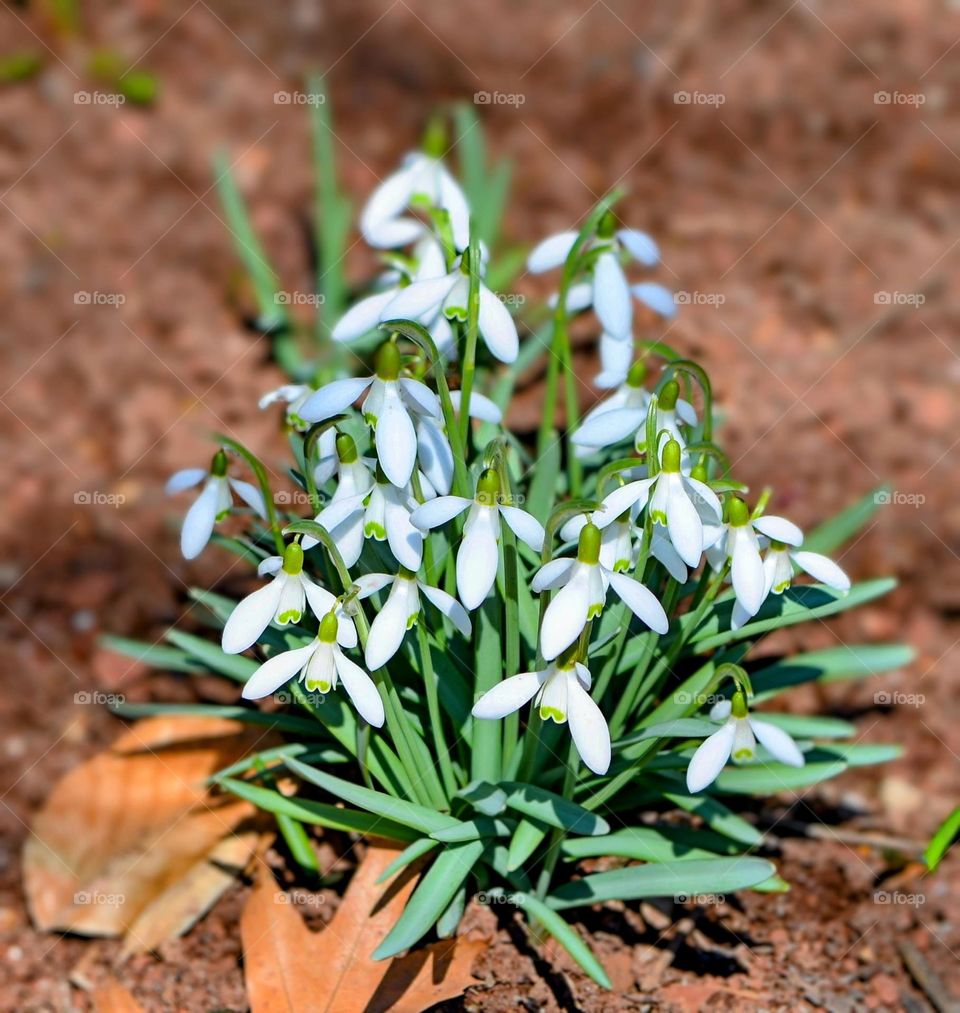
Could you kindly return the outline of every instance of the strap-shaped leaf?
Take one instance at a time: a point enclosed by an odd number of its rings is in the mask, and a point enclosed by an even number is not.
[[[763,882],[776,873],[774,863],[755,857],[724,858],[686,861],[672,864],[645,864],[590,875],[564,884],[546,898],[546,903],[555,911],[613,900],[631,900],[655,897],[685,896],[710,893],[721,894],[751,887]]]
[[[381,883],[385,882],[402,869],[427,854],[440,844],[431,838],[420,838],[412,843],[392,861],[378,878],[376,882]]]
[[[190,656],[212,671],[239,682],[246,682],[258,668],[260,663],[253,659],[240,655],[230,655],[225,653],[220,646],[195,635],[172,629],[165,634],[167,640],[183,650]]]
[[[924,854],[928,868],[932,871],[936,868],[960,832],[960,807],[956,807],[938,829],[931,840]]]
[[[378,960],[392,957],[417,943],[443,915],[454,896],[467,879],[485,849],[482,841],[472,841],[463,844],[448,846],[435,860],[416,888],[399,919],[372,956]]]
[[[717,851],[691,843],[697,836],[695,832],[679,832],[671,828],[631,827],[600,837],[586,837],[565,840],[561,846],[562,853],[569,858],[578,859],[610,855],[648,862],[664,862],[711,859],[721,857]],[[704,835],[712,839],[714,835],[708,833]]]
[[[884,645],[844,645],[833,648],[800,654],[785,658],[751,673],[755,703],[770,699],[792,686],[815,681],[824,683],[868,677],[896,669],[909,664],[915,657],[915,650],[907,645],[894,644]]]
[[[547,824],[539,820],[529,817],[520,821],[510,841],[507,857],[507,870],[514,871],[522,868],[530,857],[543,841],[550,829]]]
[[[554,793],[533,785],[514,782],[504,782],[500,785],[507,793],[506,805],[516,811],[550,826],[583,835],[597,835],[609,833],[610,827],[606,820],[592,812]]]
[[[807,534],[803,543],[803,550],[829,554],[855,536],[869,521],[880,506],[890,501],[890,486],[882,485],[867,494],[851,506]]]
[[[460,821],[422,805],[410,802],[345,780],[291,758],[286,761],[287,768],[302,779],[322,788],[346,802],[374,813],[383,818],[397,822],[427,835],[437,831],[459,826]]]

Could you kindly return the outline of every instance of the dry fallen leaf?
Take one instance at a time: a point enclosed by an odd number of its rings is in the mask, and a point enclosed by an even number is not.
[[[209,792],[204,782],[211,773],[249,753],[256,735],[239,723],[220,719],[184,716],[155,718],[135,723],[110,749],[71,771],[56,785],[35,819],[24,849],[24,886],[31,915],[39,930],[62,929],[89,935],[126,935],[125,953],[148,949],[190,927],[222,893],[232,879],[227,870],[246,867],[260,840],[254,824],[255,809],[247,802]]]
[[[143,1008],[126,988],[111,977],[92,993],[91,998],[94,1007],[95,1013],[143,1013]]]
[[[477,954],[487,946],[483,940],[463,937],[433,944],[391,961],[372,961],[370,955],[395,922],[415,885],[417,874],[408,867],[384,885],[375,882],[399,851],[381,842],[368,848],[331,922],[319,932],[310,932],[288,897],[263,870],[243,913],[241,924],[246,983],[253,1013],[353,1013],[367,1009],[397,1013],[415,1013],[460,994],[475,981],[469,970]]]

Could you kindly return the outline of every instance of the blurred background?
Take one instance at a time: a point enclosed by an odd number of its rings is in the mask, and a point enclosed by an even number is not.
[[[413,145],[438,104],[476,102],[492,153],[513,163],[503,247],[525,246],[578,220],[615,183],[629,189],[620,216],[659,239],[665,261],[654,277],[679,293],[676,322],[649,328],[706,365],[726,420],[721,434],[743,482],[776,488],[773,507],[808,528],[886,481],[893,491],[841,564],[859,579],[893,573],[902,581],[894,596],[808,635],[808,648],[887,638],[912,642],[918,660],[902,673],[830,691],[828,707],[857,721],[865,740],[904,741],[906,758],[885,767],[854,772],[794,806],[858,815],[877,831],[925,839],[960,796],[960,709],[956,665],[960,646],[959,347],[956,275],[960,260],[960,8],[940,2],[717,2],[630,4],[627,0],[433,3],[422,0],[263,3],[48,0],[0,7],[0,437],[3,449],[0,596],[6,691],[0,697],[0,886],[0,949],[18,1008],[69,1008],[68,973],[90,943],[33,937],[19,895],[17,856],[31,814],[60,774],[114,738],[120,724],[96,703],[103,693],[137,699],[233,698],[233,687],[156,676],[97,647],[103,631],[157,639],[171,623],[191,624],[185,590],[194,583],[238,586],[232,558],[214,548],[188,566],[176,548],[182,501],[168,503],[161,487],[171,471],[208,462],[212,429],[231,434],[277,462],[285,449],[277,411],[259,413],[256,399],[283,381],[254,313],[216,189],[212,157],[222,150],[285,290],[310,292],[314,270],[308,240],[313,189],[308,108],[296,101],[309,71],[325,72],[342,185],[357,204]],[[873,1004],[896,1006],[908,979],[895,950],[898,937],[914,939],[938,973],[956,978],[960,930],[945,901],[956,862],[926,884],[924,906],[880,909],[872,898],[879,873],[853,847],[806,848],[792,870],[801,888],[765,916],[790,920],[790,937],[751,963],[744,988],[762,991],[782,956],[811,989],[846,976]],[[222,958],[215,1000],[243,1004],[228,904],[220,930],[206,922],[205,952]],[[539,376],[525,376],[513,422],[532,431],[539,419]],[[351,232],[345,270],[352,283],[364,283],[377,263]],[[165,954],[195,990],[210,976],[191,964],[190,936]],[[590,347],[582,346],[583,405],[592,401]],[[550,282],[520,275],[516,291],[542,296]],[[681,965],[656,984],[693,988]]]

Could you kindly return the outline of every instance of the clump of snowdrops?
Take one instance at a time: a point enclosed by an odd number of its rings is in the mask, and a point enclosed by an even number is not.
[[[865,523],[877,502],[871,495],[811,534],[769,508],[777,494],[745,488],[719,442],[710,379],[682,349],[640,334],[638,305],[648,323],[676,312],[670,291],[647,277],[660,261],[655,239],[619,219],[617,193],[604,198],[579,225],[533,246],[525,270],[554,278],[556,293],[539,309],[507,295],[492,246],[504,190],[501,166],[485,177],[482,150],[461,151],[467,194],[446,164],[436,128],[369,197],[358,219],[362,240],[382,254],[384,270],[353,298],[335,272],[347,233],[345,203],[333,180],[332,154],[322,150],[318,245],[328,264],[317,358],[297,360],[288,319],[268,320],[293,382],[265,395],[260,408],[280,404],[292,458],[286,468],[221,435],[211,464],[175,474],[169,492],[200,488],[181,526],[183,555],[193,559],[211,542],[240,555],[256,572],[255,589],[238,602],[211,591],[193,592],[222,630],[219,643],[177,631],[147,659],[183,671],[217,671],[242,683],[237,697],[271,704],[204,709],[275,727],[286,740],[220,773],[220,785],[275,814],[292,856],[308,868],[315,862],[304,825],[393,839],[406,845],[393,870],[418,860],[425,871],[404,912],[375,955],[388,958],[434,932],[452,935],[470,897],[517,907],[544,933],[553,934],[594,979],[608,985],[604,970],[562,911],[603,901],[785,889],[743,796],[789,795],[855,765],[888,759],[893,748],[849,743],[854,727],[833,717],[808,717],[765,707],[794,684],[871,675],[906,662],[910,652],[898,646],[844,645],[791,657],[763,656],[756,646],[773,630],[830,616],[886,593],[889,579],[856,584],[827,554]],[[224,199],[267,317],[280,303],[238,193],[228,179]],[[535,440],[512,432],[507,422],[517,376],[546,360],[541,426]],[[587,379],[574,368],[569,328],[583,317],[596,335],[602,398],[581,418]],[[605,871],[581,874],[579,859],[612,856]],[[297,794],[277,790],[278,774],[298,779]],[[566,421],[557,429],[561,393]]]

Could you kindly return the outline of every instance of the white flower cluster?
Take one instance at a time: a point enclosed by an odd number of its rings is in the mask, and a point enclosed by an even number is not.
[[[692,403],[683,399],[679,371],[668,369],[654,390],[647,388],[647,359],[634,360],[633,299],[666,318],[675,312],[671,293],[654,282],[630,283],[624,269],[629,260],[650,268],[660,260],[656,242],[640,231],[618,227],[608,211],[590,236],[568,231],[542,241],[529,256],[528,269],[534,273],[564,266],[559,301],[570,316],[592,308],[600,326],[601,386],[615,389],[571,432],[568,451],[584,464],[635,454],[598,480],[598,499],[560,526],[556,558],[547,517],[535,517],[517,504],[507,469],[470,452],[453,436],[472,431],[459,416],[500,427],[502,410],[482,393],[430,385],[431,374],[459,358],[467,376],[463,337],[471,319],[491,358],[510,364],[518,357],[518,331],[505,303],[482,282],[486,253],[469,244],[469,210],[462,190],[438,158],[416,152],[376,190],[361,215],[361,232],[371,246],[394,252],[376,293],[357,302],[333,328],[334,340],[348,342],[368,334],[385,321],[410,320],[428,331],[444,361],[431,363],[394,333],[377,348],[369,376],[338,378],[316,389],[291,384],[267,395],[260,406],[283,401],[292,430],[316,429],[315,457],[305,463],[323,500],[314,520],[335,545],[353,583],[339,599],[304,572],[304,565],[324,552],[319,537],[299,536],[258,568],[270,581],[238,604],[224,627],[222,649],[235,654],[255,646],[271,623],[289,628],[311,612],[319,628],[311,644],[291,650],[273,651],[243,688],[246,699],[264,698],[297,674],[309,689],[331,692],[341,683],[364,720],[379,728],[385,721],[384,704],[371,673],[390,665],[426,601],[464,638],[472,637],[472,615],[491,594],[506,595],[501,553],[507,535],[546,560],[531,578],[530,591],[544,597],[535,670],[512,673],[474,702],[475,718],[501,719],[533,700],[541,719],[567,724],[586,767],[603,775],[612,761],[608,723],[591,694],[590,629],[614,598],[623,604],[621,624],[634,617],[657,635],[669,634],[673,621],[643,577],[654,571],[658,590],[667,580],[682,588],[702,565],[701,582],[732,583],[732,627],[749,623],[769,596],[782,594],[798,568],[841,592],[850,586],[846,575],[830,559],[802,549],[803,534],[792,522],[749,508],[734,484],[711,478],[709,441]],[[787,734],[749,715],[741,692],[715,719],[725,722],[695,753],[687,775],[691,792],[713,782],[726,761],[752,759],[756,737],[782,763],[803,764],[803,756]],[[227,456],[221,449],[209,470],[180,471],[169,483],[171,493],[205,482],[183,525],[182,554],[194,559],[232,506],[231,488],[260,518],[268,514],[259,490],[227,476]],[[357,611],[372,596],[381,596],[364,648],[364,669],[346,655],[358,646]],[[396,564],[387,572],[352,573],[364,559],[383,558],[386,548]],[[455,563],[442,588],[430,582],[445,571],[437,554],[455,551]],[[376,555],[364,552],[370,541],[381,543]]]

